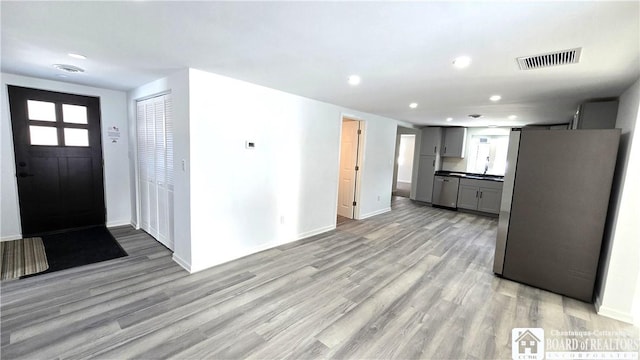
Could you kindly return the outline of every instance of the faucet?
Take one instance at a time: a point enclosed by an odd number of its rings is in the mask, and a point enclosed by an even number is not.
[[[488,170],[490,161],[490,157],[488,156],[487,156],[484,168],[484,172],[483,175],[487,175],[486,174]]]

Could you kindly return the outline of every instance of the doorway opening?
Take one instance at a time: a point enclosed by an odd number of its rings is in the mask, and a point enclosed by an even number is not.
[[[363,145],[364,121],[343,117],[342,120],[342,125],[340,149],[339,179],[338,192],[337,223],[340,224],[352,219],[357,219],[359,215],[359,200],[361,164],[361,160],[363,152]]]
[[[393,196],[410,197],[412,184],[413,170],[414,154],[416,134],[398,134],[396,146],[396,151],[394,185],[395,185],[392,191]]]

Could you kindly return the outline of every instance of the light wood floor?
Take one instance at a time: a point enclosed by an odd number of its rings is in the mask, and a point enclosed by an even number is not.
[[[394,198],[393,211],[362,221],[347,222],[330,232],[246,257],[190,276],[171,260],[170,252],[146,235],[129,227],[111,229],[130,256],[110,261],[21,280],[1,282],[1,354],[3,359],[155,358],[264,359],[358,358],[403,359],[431,358],[474,359],[511,358],[510,336],[512,327],[542,327],[546,330],[623,330],[637,337],[637,328],[596,315],[591,305],[495,277],[491,271],[496,224],[496,219],[422,206],[403,198]]]

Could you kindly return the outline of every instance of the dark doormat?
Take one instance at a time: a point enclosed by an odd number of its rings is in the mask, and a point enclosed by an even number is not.
[[[24,278],[52,272],[127,256],[127,254],[104,225],[85,229],[72,231],[56,234],[42,236],[42,240],[44,244],[47,259],[49,266],[48,270],[38,273],[21,277]]]

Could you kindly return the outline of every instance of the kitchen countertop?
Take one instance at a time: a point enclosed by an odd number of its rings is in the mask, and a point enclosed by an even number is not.
[[[500,182],[504,182],[504,177],[496,175],[489,175],[473,173],[460,172],[452,171],[446,171],[440,170],[442,171],[436,171],[435,174],[437,176],[448,176],[457,177],[462,179],[466,178],[467,179],[484,180]]]

